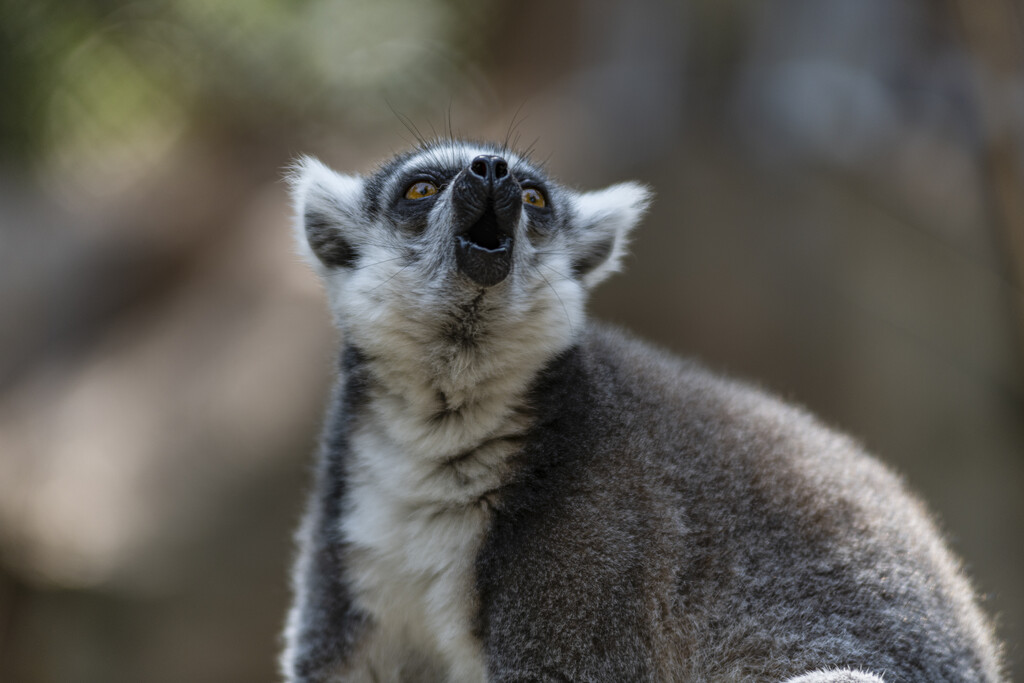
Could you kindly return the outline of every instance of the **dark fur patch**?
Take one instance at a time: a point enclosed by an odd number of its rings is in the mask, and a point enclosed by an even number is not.
[[[585,253],[574,261],[573,266],[573,273],[578,277],[585,275],[595,269],[607,260],[611,255],[614,244],[614,237],[613,237],[590,246]]]
[[[299,576],[314,603],[302,607],[308,615],[300,624],[301,632],[296,641],[295,670],[299,680],[317,681],[330,679],[340,663],[346,660],[370,625],[370,618],[356,606],[350,585],[344,578],[347,547],[334,531],[341,519],[343,503],[348,490],[349,440],[352,420],[364,406],[368,375],[362,355],[350,345],[343,352],[340,363],[347,380],[335,386],[330,413],[342,417],[327,424],[321,439],[314,484],[315,488],[307,513],[313,520],[310,526],[313,535],[305,541],[311,560],[306,572]]]
[[[311,248],[316,255],[325,265],[333,267],[351,267],[356,261],[359,255],[356,251],[341,235],[335,222],[322,212],[312,209],[305,211],[304,220],[305,232]]]

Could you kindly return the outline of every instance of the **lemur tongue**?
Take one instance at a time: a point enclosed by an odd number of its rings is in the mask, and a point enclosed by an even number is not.
[[[477,221],[465,232],[456,237],[456,262],[459,270],[477,284],[486,287],[496,285],[506,278],[511,269],[512,261],[512,237],[500,229],[492,201]]]

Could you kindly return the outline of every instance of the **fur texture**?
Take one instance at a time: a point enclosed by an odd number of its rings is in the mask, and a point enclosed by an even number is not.
[[[390,160],[369,176],[339,175],[311,158],[298,161],[292,176],[299,249],[324,280],[344,350],[318,456],[315,486],[300,530],[282,667],[288,681],[769,681],[777,683],[875,683],[1001,680],[997,647],[967,582],[921,506],[882,465],[802,411],[740,383],[728,381],[584,319],[585,293],[618,269],[628,236],[649,202],[648,190],[630,182],[586,194],[562,188],[526,158],[494,145],[437,140]]]

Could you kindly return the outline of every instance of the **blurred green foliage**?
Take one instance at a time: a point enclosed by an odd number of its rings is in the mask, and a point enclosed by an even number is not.
[[[414,110],[456,85],[477,81],[471,57],[485,42],[493,4],[454,0],[396,0],[391,2],[307,0],[169,0],[130,3],[90,0],[79,2],[0,0],[0,85],[5,103],[0,109],[0,156],[18,164],[39,155],[63,165],[102,152],[110,164],[150,156],[192,124],[213,125],[243,136],[265,137],[288,127],[323,122],[371,125],[380,109],[363,104],[385,100],[400,109]]]

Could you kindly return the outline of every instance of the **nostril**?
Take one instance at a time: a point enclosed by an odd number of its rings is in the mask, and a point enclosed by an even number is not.
[[[472,173],[482,178],[486,178],[488,174],[488,166],[485,160],[481,158],[478,158],[471,163],[470,169]]]
[[[502,159],[496,159],[494,167],[494,171],[495,179],[499,179],[505,177],[508,172],[508,167],[506,162]]]

